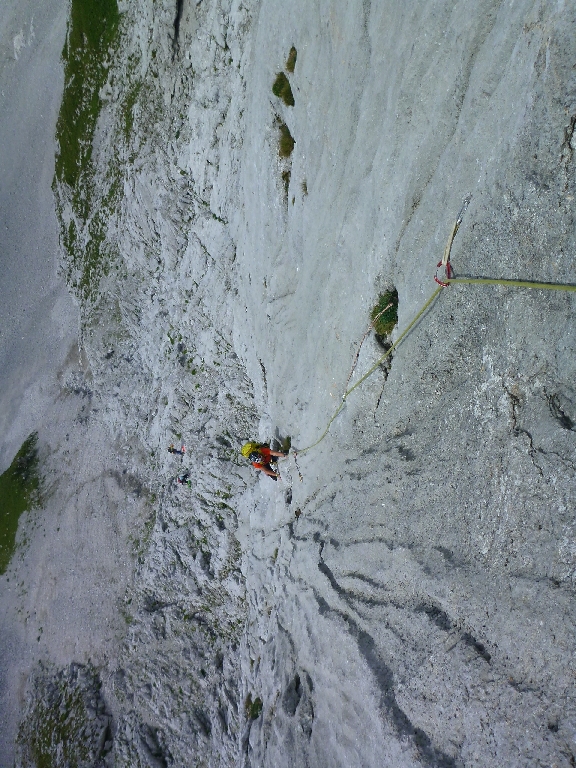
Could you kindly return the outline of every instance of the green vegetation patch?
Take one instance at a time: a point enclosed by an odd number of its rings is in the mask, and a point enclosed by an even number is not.
[[[286,63],[285,68],[289,73],[293,73],[294,71],[297,58],[297,52],[296,47],[292,46],[289,53]]]
[[[37,505],[40,499],[39,488],[37,441],[37,433],[32,433],[23,444],[9,467],[0,477],[0,574],[5,574],[15,549],[18,525],[21,514]]]
[[[282,123],[279,127],[280,131],[279,148],[279,156],[283,158],[288,158],[291,154],[294,148],[295,142],[286,124]]]
[[[92,153],[92,141],[101,105],[99,92],[106,81],[109,63],[108,59],[115,42],[118,29],[119,14],[116,0],[72,0],[67,38],[63,53],[65,81],[63,97],[57,124],[57,137],[59,149],[56,159],[56,179],[75,190],[81,177],[88,172]]]
[[[96,295],[100,277],[107,272],[115,253],[105,245],[107,221],[113,210],[120,191],[118,167],[111,168],[105,181],[96,184],[94,165],[92,161],[93,140],[102,105],[100,91],[106,82],[113,55],[119,39],[119,16],[117,0],[72,0],[66,41],[62,55],[64,66],[65,85],[56,130],[58,145],[55,166],[54,188],[61,225],[61,240],[69,259],[67,274],[68,284],[84,299]],[[131,131],[134,105],[129,98],[137,99],[137,94],[129,94],[125,131]],[[74,216],[64,224],[62,216],[63,207],[69,198],[72,202]]]
[[[256,697],[253,701],[251,693],[249,693],[245,701],[245,710],[247,718],[252,720],[256,720],[260,715],[262,711],[263,707],[263,703],[261,697]]]
[[[375,332],[379,336],[384,337],[389,335],[397,324],[398,318],[398,294],[397,289],[393,288],[380,295],[378,301],[371,311],[371,318]]]
[[[272,89],[273,94],[279,98],[288,106],[294,106],[295,103],[291,87],[288,79],[283,72],[279,72],[276,77]]]

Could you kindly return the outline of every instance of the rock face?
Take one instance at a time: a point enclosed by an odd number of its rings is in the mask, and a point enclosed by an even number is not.
[[[576,17],[570,4],[478,2],[275,3],[213,1],[122,2],[118,36],[106,69],[87,185],[72,189],[61,179],[56,188],[69,283],[81,301],[83,342],[97,409],[87,416],[118,444],[129,445],[139,468],[114,475],[118,487],[142,502],[119,541],[133,568],[120,608],[126,624],[97,661],[111,737],[92,759],[116,766],[570,766],[576,761],[574,683],[576,387],[574,293],[452,284],[397,349],[386,371],[378,370],[352,394],[325,438],[313,448],[340,401],[356,348],[382,289],[398,289],[398,336],[436,288],[432,278],[463,197],[473,195],[451,253],[458,274],[574,284],[575,227]],[[257,476],[237,458],[243,440],[290,437],[301,456],[280,462],[281,482]],[[29,687],[18,766],[31,761],[29,727],[49,699]],[[293,72],[286,72],[294,104],[271,91],[293,45],[298,54]],[[354,382],[383,354],[371,336],[362,347]],[[186,443],[181,459],[165,451],[170,443]],[[84,253],[99,255],[85,271]]]
[[[56,673],[47,669],[41,663],[31,678],[31,693],[16,744],[20,747],[17,762],[24,766],[51,765],[92,767],[105,765],[105,758],[112,745],[110,725],[111,720],[101,695],[101,684],[96,671],[90,667],[74,664]]]

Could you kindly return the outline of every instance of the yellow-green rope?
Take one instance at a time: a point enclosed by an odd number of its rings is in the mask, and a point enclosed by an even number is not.
[[[525,288],[547,290],[567,291],[576,292],[576,285],[535,282],[524,281],[503,279],[475,278],[467,278],[462,277],[458,278],[446,278],[446,283],[451,284],[463,284],[496,285]]]
[[[398,346],[404,339],[444,288],[440,286],[433,293],[410,323],[386,352],[356,383],[345,392],[339,405],[330,419],[324,431],[316,442],[305,448],[294,452],[298,454],[303,454],[315,447],[325,438],[332,424],[343,408],[349,395],[369,377]],[[497,285],[533,289],[576,292],[576,285],[548,283],[514,280],[482,278],[446,278],[446,282],[450,285],[454,284],[481,285]]]
[[[296,451],[297,454],[304,454],[319,444],[326,436],[332,424],[344,406],[346,399],[364,380],[370,376],[397,347],[407,335],[434,301],[442,290],[442,287],[438,287],[433,293],[407,327],[403,331],[397,339],[378,361],[350,388],[345,392],[339,405],[330,419],[324,431],[318,440],[311,445],[303,449]]]

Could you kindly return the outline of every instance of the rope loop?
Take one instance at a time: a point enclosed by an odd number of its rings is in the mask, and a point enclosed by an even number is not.
[[[443,288],[448,287],[453,276],[453,271],[450,263],[448,260],[445,265],[441,260],[437,265],[436,272],[434,276],[434,281]],[[440,270],[444,273],[439,276]]]

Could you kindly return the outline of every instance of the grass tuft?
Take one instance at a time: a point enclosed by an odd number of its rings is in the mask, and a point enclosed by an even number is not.
[[[286,124],[282,123],[279,127],[280,129],[279,152],[280,157],[285,158],[289,158],[294,148],[295,142]]]
[[[37,433],[33,433],[26,440],[16,455],[10,466],[0,477],[0,574],[5,574],[15,549],[17,531],[19,519],[22,513],[29,510],[39,502],[39,488],[37,442]]]
[[[287,77],[283,72],[279,72],[272,87],[273,94],[279,98],[288,106],[294,106],[295,103],[291,87]]]
[[[64,66],[64,90],[57,125],[56,136],[58,144],[53,185],[60,221],[61,242],[68,255],[67,281],[72,289],[83,299],[96,295],[100,278],[108,272],[114,255],[105,245],[107,222],[120,191],[118,167],[111,168],[106,181],[108,192],[98,204],[94,201],[101,196],[95,181],[95,170],[92,158],[94,134],[103,104],[100,93],[107,80],[112,57],[118,41],[120,17],[116,0],[72,0],[66,40],[62,55]],[[127,100],[124,133],[127,139],[132,128],[133,116],[132,110],[138,94],[130,93]],[[73,219],[65,223],[62,214],[67,202],[72,201]]]
[[[119,14],[116,0],[72,0],[67,38],[63,53],[65,81],[63,97],[57,124],[57,138],[59,147],[56,159],[55,173],[57,180],[66,184],[75,190],[82,176],[88,171],[92,153],[92,141],[101,105],[99,93],[107,78],[107,60],[110,48],[114,43],[118,27]]]
[[[286,69],[289,73],[293,73],[294,71],[297,58],[297,50],[293,45],[290,50],[288,58],[285,65]]]
[[[263,707],[263,702],[261,698],[257,697],[252,701],[252,695],[249,693],[245,701],[245,710],[247,718],[252,720],[256,720],[260,715],[262,711]]]
[[[398,311],[398,291],[393,287],[391,290],[385,292],[380,295],[378,301],[371,311],[371,317],[375,333],[379,336],[384,337],[389,335],[397,324],[398,318],[397,309]]]

